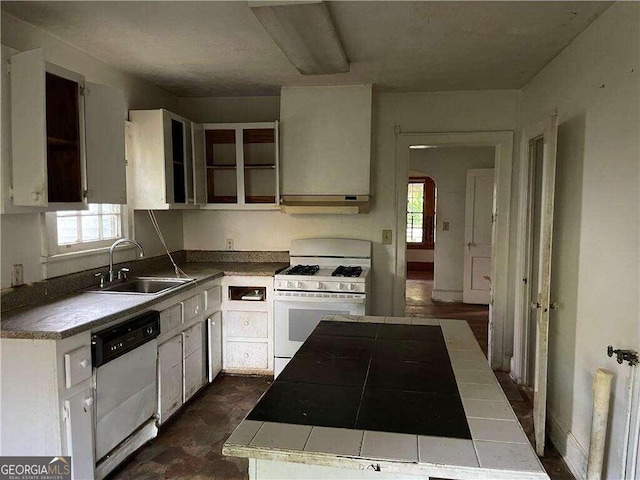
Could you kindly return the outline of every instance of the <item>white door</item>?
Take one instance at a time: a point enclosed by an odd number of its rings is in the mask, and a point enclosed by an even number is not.
[[[540,457],[544,455],[547,390],[548,336],[549,313],[552,306],[550,299],[552,244],[557,138],[557,113],[541,123],[537,129],[525,130],[523,141],[528,142],[529,148],[536,148],[542,137],[542,181],[540,186],[541,190],[538,258],[532,258],[533,266],[537,266],[537,298],[531,298],[531,307],[535,310],[536,326],[536,334],[533,414],[536,446],[536,451]]]
[[[71,456],[71,468],[73,479],[82,479],[93,478],[95,465],[93,445],[93,398],[90,389],[85,389],[64,402],[65,417],[66,450],[65,455]]]
[[[183,375],[184,379],[183,388],[183,402],[187,401],[204,385],[204,359],[202,321],[183,332]]]
[[[48,206],[46,187],[48,181],[47,174],[46,116],[46,99],[45,62],[43,48],[17,53],[11,57],[11,100],[13,189],[13,201],[15,205],[28,206]]]
[[[465,212],[465,232],[463,296],[463,303],[482,304],[490,304],[490,284],[492,237],[492,228],[494,197],[494,169],[469,169],[467,173],[467,178]]]
[[[208,377],[209,383],[213,381],[222,369],[222,345],[221,312],[217,312],[208,318],[208,353],[209,357],[208,362]]]
[[[101,85],[86,82],[84,95],[86,156],[87,168],[87,198],[89,203],[100,203],[123,204],[127,203],[126,186],[125,131],[126,106],[123,92],[117,89]]]
[[[178,410],[182,404],[183,393],[182,348],[182,335],[178,334],[158,347],[158,411],[160,424],[167,420],[170,416]]]

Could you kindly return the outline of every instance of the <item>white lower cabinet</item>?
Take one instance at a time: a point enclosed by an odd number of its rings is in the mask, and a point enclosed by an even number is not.
[[[257,370],[267,370],[269,365],[268,352],[268,344],[263,342],[231,341],[226,341],[226,354],[225,358],[228,369],[233,369],[248,373]]]
[[[185,402],[191,398],[204,384],[204,360],[203,337],[203,323],[199,322],[182,333],[183,339],[183,375],[184,379],[183,386],[183,401]]]
[[[222,308],[223,334],[223,371],[236,374],[250,374],[269,375],[273,373],[273,277],[257,276],[223,277],[222,288],[223,297]]]
[[[208,381],[211,383],[222,370],[222,313],[219,311],[207,318],[208,328]]]
[[[162,424],[174,413],[179,409],[183,402],[183,372],[182,335],[178,334],[167,341],[158,347],[158,405],[159,423]]]
[[[64,416],[66,439],[66,455],[71,456],[72,478],[82,480],[93,478],[95,461],[94,456],[93,440],[91,435],[93,422],[93,398],[91,389],[88,388],[64,401]]]

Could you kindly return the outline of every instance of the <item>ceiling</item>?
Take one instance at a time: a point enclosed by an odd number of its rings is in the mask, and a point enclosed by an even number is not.
[[[109,64],[131,74],[144,78],[176,95],[188,97],[215,96],[278,95],[281,86],[374,83],[378,91],[397,92],[498,89],[517,89],[522,87],[612,3],[584,1],[412,2],[380,1],[329,1],[329,7],[351,67],[350,73],[304,77],[289,62],[264,30],[245,2],[124,1],[120,2],[81,1],[3,2],[1,10],[40,28]]]

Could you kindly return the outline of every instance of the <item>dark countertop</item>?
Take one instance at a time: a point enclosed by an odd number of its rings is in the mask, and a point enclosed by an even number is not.
[[[470,434],[441,328],[434,325],[412,325],[327,321],[322,321],[305,342],[248,416],[249,420],[411,434],[470,439]],[[396,410],[393,405],[403,405],[402,410]]]
[[[289,265],[285,263],[253,262],[194,262],[178,264],[186,275],[195,280],[161,294],[140,295],[109,293],[93,293],[85,290],[69,294],[37,304],[3,312],[0,327],[0,337],[5,338],[38,339],[62,339],[103,325],[146,309],[192,288],[199,282],[209,281],[224,275],[235,276],[272,276]],[[163,268],[139,272],[137,276],[176,277],[175,272],[171,269]]]

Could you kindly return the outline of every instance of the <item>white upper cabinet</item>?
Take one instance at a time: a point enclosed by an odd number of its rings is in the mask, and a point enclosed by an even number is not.
[[[87,203],[98,203],[127,204],[125,145],[125,123],[126,109],[124,95],[121,90],[97,84],[86,82],[84,91],[85,113],[85,127],[87,167]]]
[[[204,173],[203,134],[201,129],[190,121],[166,110],[150,110],[130,111],[133,165],[134,173],[134,209],[157,209],[190,208],[197,206],[199,201],[204,199],[203,183],[201,174],[196,180],[196,172]]]
[[[11,55],[12,174],[13,206],[41,207],[45,209],[85,209],[87,203],[126,203],[126,166],[124,148],[124,130],[125,110],[122,92],[113,88],[86,83],[83,76],[46,62],[41,48]]]
[[[278,207],[280,194],[279,177],[279,149],[278,122],[260,122],[258,123],[226,124],[204,124],[204,143],[206,199],[207,207],[215,209],[272,209]]]
[[[355,85],[350,86],[306,87],[283,87],[281,91],[282,153],[281,164],[283,196],[367,196],[370,192],[372,85]]]

